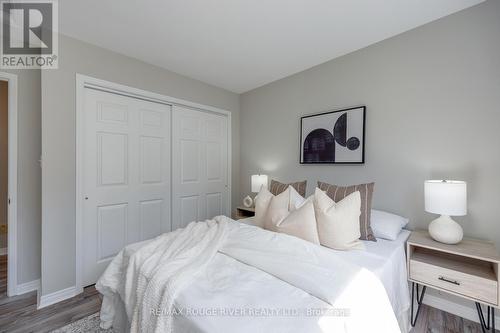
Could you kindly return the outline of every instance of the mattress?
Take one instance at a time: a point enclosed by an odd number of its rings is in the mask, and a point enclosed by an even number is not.
[[[174,304],[181,314],[174,319],[175,332],[218,332],[225,331],[252,332],[259,328],[263,331],[290,332],[322,332],[317,320],[308,320],[304,312],[327,308],[327,304],[303,291],[251,266],[246,265],[220,253],[214,258],[214,265],[209,265],[207,269],[197,276],[196,282],[181,292]],[[339,251],[333,250],[337,255],[373,272],[383,283],[402,332],[409,332],[409,313],[410,301],[408,289],[405,253],[405,243],[411,232],[404,229],[395,241],[380,239],[376,242],[363,241],[364,250]],[[238,221],[247,224],[252,224],[252,218]],[[240,309],[245,309],[244,313],[239,313]]]

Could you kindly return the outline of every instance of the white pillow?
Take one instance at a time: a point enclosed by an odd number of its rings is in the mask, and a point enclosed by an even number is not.
[[[401,231],[408,223],[409,219],[393,214],[383,211],[372,209],[371,212],[371,226],[375,237],[390,240],[396,240],[398,236]]]
[[[346,250],[354,248],[362,248],[363,246],[359,239],[360,235],[360,229],[359,218],[361,211],[361,199],[359,191],[354,192],[336,203],[323,191],[316,187],[314,198],[314,205],[320,244],[327,247],[339,250]]]
[[[273,198],[278,197],[282,200],[281,205],[286,206],[286,210],[293,210],[299,207],[305,200],[293,187],[288,188],[277,196],[274,196],[268,189],[263,186],[255,198],[255,214],[254,225],[264,228],[265,226],[265,218],[270,204]],[[279,208],[278,202],[273,205]]]
[[[288,188],[277,196],[272,195],[268,208],[264,217],[264,224],[263,226],[265,229],[277,232],[277,228],[278,224],[282,222],[289,214],[290,210],[290,189]]]
[[[302,197],[293,187],[289,186],[285,191],[276,196],[272,195],[266,188],[262,188],[256,198],[256,205],[255,224],[269,230],[287,234],[318,244],[319,242],[312,198],[307,200]]]
[[[255,210],[254,225],[259,227],[264,228],[265,217],[270,203],[274,195],[263,186],[255,198]]]
[[[318,232],[316,223],[314,207],[312,200],[307,200],[304,204],[289,213],[277,226],[277,232],[286,234],[300,238],[318,245],[320,244],[318,236]]]

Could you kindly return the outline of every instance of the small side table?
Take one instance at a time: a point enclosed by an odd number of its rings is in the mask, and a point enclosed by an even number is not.
[[[255,216],[255,209],[254,207],[246,208],[248,207],[238,206],[236,209],[236,213],[235,218],[237,220]]]
[[[499,308],[499,299],[500,273],[499,269],[500,257],[492,242],[464,238],[459,244],[453,245],[444,244],[434,241],[427,231],[413,231],[407,242],[407,264],[409,280],[412,284],[411,325],[415,325],[425,293],[427,287],[446,292],[475,302],[476,307],[483,333],[490,330],[495,333],[495,308]],[[414,309],[415,293],[417,306],[416,314],[414,316]],[[483,313],[483,305],[486,305],[487,317]],[[419,286],[423,287],[419,291]]]

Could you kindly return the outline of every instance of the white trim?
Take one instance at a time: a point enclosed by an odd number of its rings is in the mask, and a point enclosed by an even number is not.
[[[6,255],[8,252],[8,248],[6,247],[4,248],[0,248],[0,255]]]
[[[228,120],[228,178],[227,182],[228,188],[228,207],[229,215],[231,215],[231,206],[232,188],[231,184],[232,176],[232,170],[231,166],[232,160],[232,147],[231,112],[229,111],[176,98],[120,84],[95,78],[77,73],[76,76],[76,181],[76,247],[75,251],[76,255],[76,282],[74,287],[76,294],[83,292],[82,277],[83,272],[82,265],[82,217],[83,213],[82,200],[84,196],[82,180],[83,178],[83,170],[82,166],[83,158],[83,149],[81,149],[84,139],[83,121],[84,99],[84,89],[89,88],[121,95],[136,98],[167,105],[176,105],[196,109],[202,111],[215,113],[225,115]]]
[[[232,183],[232,120],[230,111],[227,115],[228,126],[227,127],[227,148],[228,152],[227,159],[227,182],[228,198],[227,202],[228,206],[228,217],[232,218]]]
[[[17,120],[18,114],[17,106],[18,100],[18,94],[17,75],[8,73],[0,72],[0,80],[8,81],[8,171],[8,197],[10,201],[8,209],[8,249],[7,253],[8,257],[8,275],[7,282],[8,286],[7,293],[8,296],[15,296],[17,289],[17,187],[18,183],[17,166],[17,142],[18,124]]]
[[[82,248],[82,223],[83,209],[81,201],[82,197],[83,187],[82,181],[83,175],[83,169],[81,166],[83,162],[83,150],[81,146],[84,141],[83,134],[84,136],[82,125],[84,120],[83,113],[84,106],[83,103],[84,102],[83,95],[86,81],[85,77],[76,74],[76,155],[76,198],[75,196],[76,204],[76,237],[75,260],[76,275],[75,276],[75,287],[77,293],[82,293],[83,289],[82,276],[83,272],[82,263],[82,257],[83,253]]]
[[[232,113],[226,110],[185,100],[172,97],[136,88],[88,76],[77,73],[76,76],[77,89],[79,88],[86,87],[109,92],[126,96],[133,97],[163,104],[172,105],[178,105],[202,110],[203,111],[209,111],[220,114],[229,115]]]
[[[34,291],[38,291],[40,287],[40,280],[38,279],[26,283],[18,284],[17,287],[16,291],[16,295],[21,295],[30,292]]]
[[[479,323],[479,319],[478,314],[476,308],[471,307],[456,303],[439,296],[426,294],[424,298],[423,303],[427,305],[441,310],[472,321]],[[499,316],[495,316],[495,326],[500,328],[500,320]],[[474,304],[472,300],[470,304]],[[482,309],[485,311],[485,308]]]
[[[74,286],[68,288],[57,291],[56,292],[41,296],[40,299],[37,309],[40,309],[76,296],[78,293],[75,287]]]

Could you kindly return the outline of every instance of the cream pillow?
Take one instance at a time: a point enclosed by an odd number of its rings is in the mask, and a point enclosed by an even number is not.
[[[321,245],[338,250],[346,250],[354,248],[362,248],[362,244],[359,240],[360,236],[360,227],[359,220],[361,204],[361,199],[359,191],[354,192],[336,203],[323,191],[316,187],[314,198],[314,207],[315,211],[319,238]]]
[[[311,200],[306,200],[302,206],[290,212],[288,216],[281,221],[277,227],[277,232],[294,236],[319,245],[320,244],[315,216],[313,201]]]
[[[306,200],[292,187],[290,185],[288,189],[276,196],[271,193],[266,187],[262,187],[258,194],[255,198],[255,210],[254,225],[264,228],[266,215],[270,204],[273,199],[274,198],[273,210],[280,209],[280,207],[285,207],[286,211],[281,212],[286,215],[288,211],[294,210]],[[272,230],[274,229],[272,226],[268,225],[268,229]]]
[[[265,229],[277,232],[277,225],[283,221],[289,214],[290,208],[290,187],[283,192],[275,196],[271,194],[272,196],[269,203],[268,208],[264,217],[264,227]]]
[[[319,241],[312,197],[306,201],[293,187],[289,186],[285,191],[276,196],[272,195],[266,188],[262,188],[256,198],[255,211],[255,225],[259,226],[272,231],[288,234],[314,243],[319,245]]]
[[[255,198],[255,210],[254,225],[259,227],[264,228],[265,217],[271,200],[274,196],[269,190],[263,186]]]

